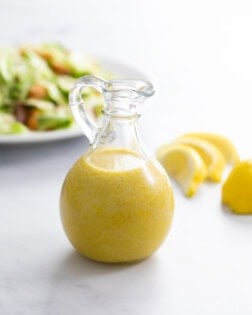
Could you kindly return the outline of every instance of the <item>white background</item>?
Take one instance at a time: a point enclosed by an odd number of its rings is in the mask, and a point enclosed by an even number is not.
[[[85,139],[33,146],[0,146],[0,313],[4,315],[14,314],[37,315],[44,314],[131,315],[173,315],[252,314],[252,217],[232,215],[220,206],[221,185],[205,184],[195,198],[191,200],[185,199],[175,185],[176,207],[172,230],[166,242],[156,255],[142,263],[126,266],[113,266],[96,264],[79,257],[71,248],[63,233],[58,216],[58,200],[61,184],[69,167],[88,147]],[[155,1],[111,1],[68,1],[64,0],[22,1],[0,1],[0,44],[14,44],[29,41],[57,40],[71,47],[80,48],[91,54],[108,57],[134,66],[146,73],[155,85],[157,93],[146,106],[141,121],[141,132],[147,146],[152,152],[159,144],[170,140],[184,132],[202,130],[220,132],[230,137],[236,145],[243,159],[252,155],[251,131],[252,77],[252,5],[250,1],[197,1],[193,0]]]

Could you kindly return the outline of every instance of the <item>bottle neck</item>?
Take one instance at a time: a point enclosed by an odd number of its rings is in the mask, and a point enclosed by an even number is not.
[[[106,115],[111,116],[111,118],[126,118],[131,119],[135,117],[139,117],[140,112],[139,108],[142,101],[141,99],[136,99],[132,96],[136,93],[135,92],[129,91],[121,91],[117,92],[112,92],[114,93],[109,92],[105,93],[105,106],[104,111]]]
[[[143,154],[140,143],[138,131],[138,121],[139,115],[126,116],[120,117],[121,113],[117,111],[115,115],[111,115],[105,114],[104,122],[98,133],[96,138],[92,146],[93,150],[100,148],[118,148],[130,150],[139,153]]]

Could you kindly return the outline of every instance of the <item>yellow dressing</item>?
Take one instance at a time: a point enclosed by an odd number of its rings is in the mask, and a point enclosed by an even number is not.
[[[144,158],[132,151],[124,149],[100,149],[83,156],[76,162],[66,177],[61,194],[61,217],[65,231],[70,241],[79,253],[89,258],[104,262],[126,262],[144,259],[152,254],[163,242],[171,224],[174,205],[173,194],[167,176],[164,171],[151,161]]]

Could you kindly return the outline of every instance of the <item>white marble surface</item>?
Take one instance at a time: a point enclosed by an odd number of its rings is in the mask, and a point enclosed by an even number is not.
[[[139,264],[122,266],[113,266],[94,263],[78,256],[70,246],[61,228],[58,210],[58,201],[61,184],[69,166],[88,148],[85,139],[76,139],[47,144],[14,146],[0,146],[0,315],[7,315],[73,315],[167,315],[201,314],[248,315],[252,313],[251,291],[252,287],[252,216],[235,216],[222,209],[220,202],[220,185],[205,185],[193,200],[184,199],[175,185],[176,207],[172,230],[163,247],[151,258]],[[189,130],[212,130],[227,134],[235,143],[244,158],[252,155],[251,138],[251,124],[252,48],[251,44],[252,14],[250,1],[160,1],[111,1],[48,1],[0,1],[0,34],[1,44],[37,40],[60,40],[73,47],[80,47],[94,54],[114,58],[144,70],[153,79],[158,93],[145,109],[141,122],[142,135],[148,147],[152,150],[160,143]]]

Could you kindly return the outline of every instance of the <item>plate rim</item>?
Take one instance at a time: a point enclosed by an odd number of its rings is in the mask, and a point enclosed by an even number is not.
[[[40,132],[38,131],[35,132],[29,131],[25,133],[17,134],[0,135],[0,144],[23,144],[47,142],[75,138],[85,135],[79,127],[74,123],[74,125],[68,128],[51,131]],[[142,72],[129,64],[127,64],[111,58],[93,55],[94,56],[90,57],[97,61],[97,63],[101,64],[102,68],[115,73],[120,76],[125,77],[123,72],[127,72],[132,73],[132,79],[147,79],[146,75]],[[115,71],[118,67],[119,71]]]

